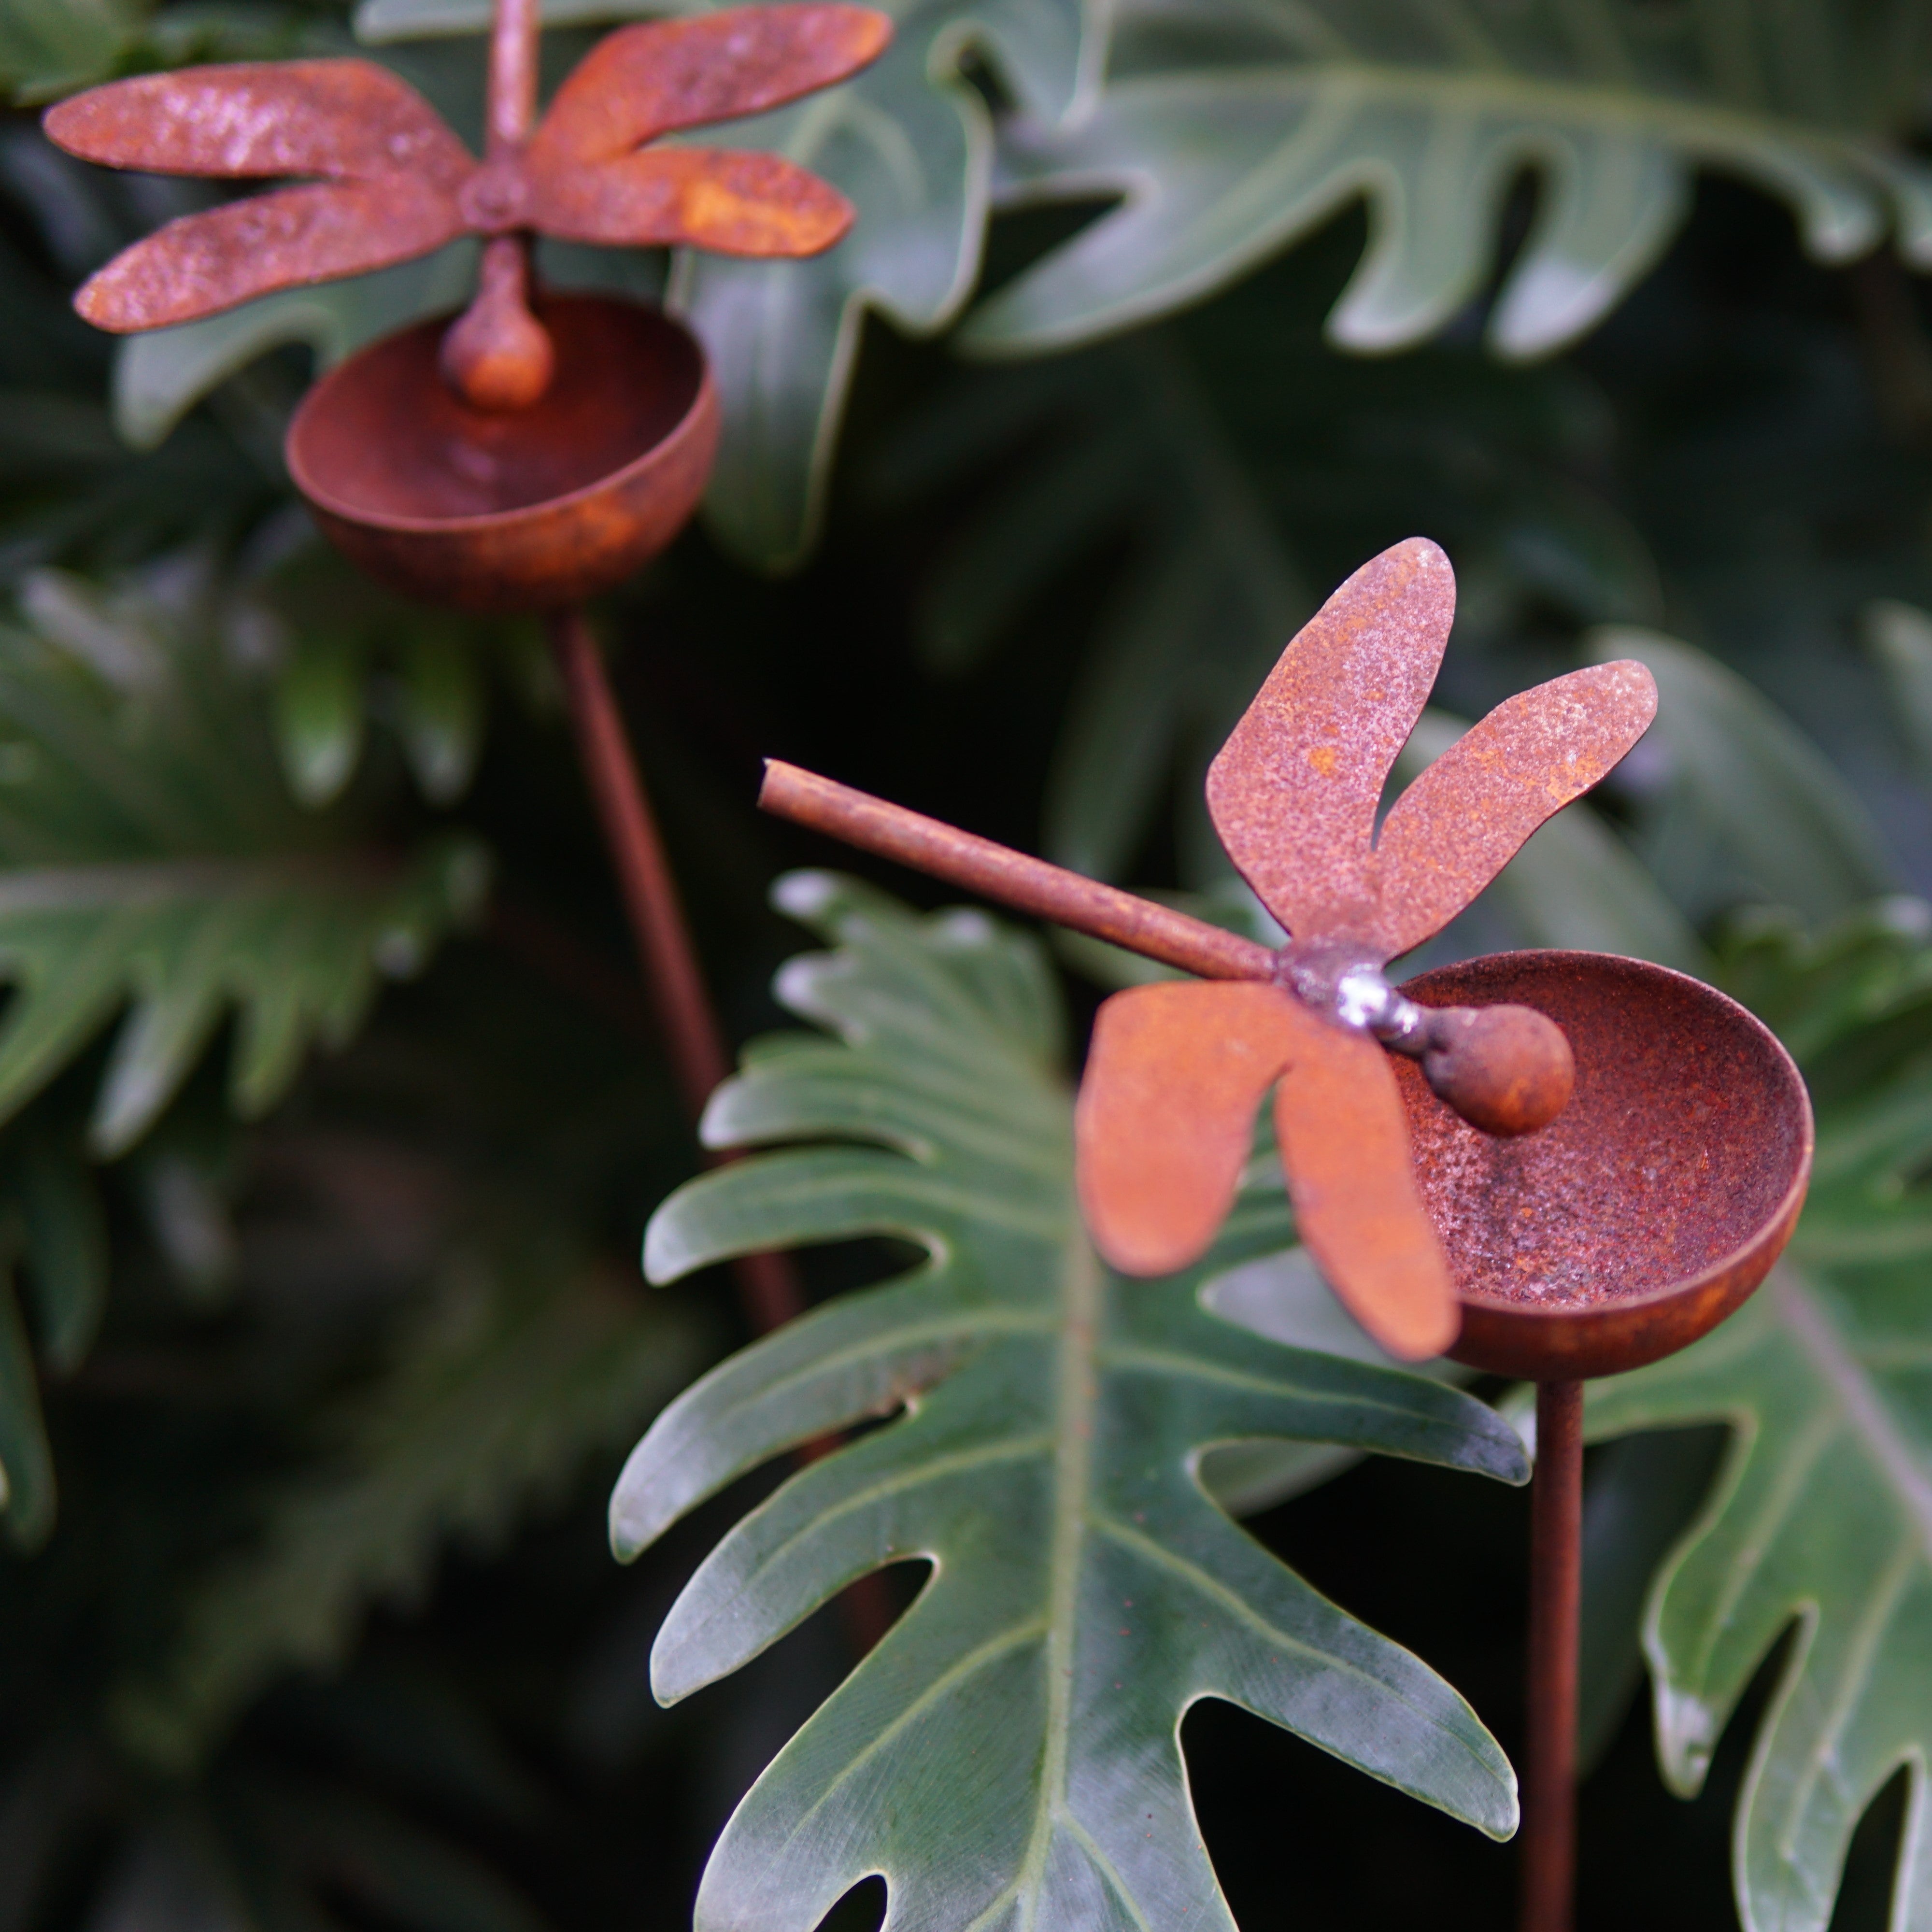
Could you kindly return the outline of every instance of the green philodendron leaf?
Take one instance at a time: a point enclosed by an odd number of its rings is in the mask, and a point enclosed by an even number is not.
[[[1762,1720],[1737,1810],[1732,1868],[1745,1932],[1825,1932],[1853,1829],[1868,1803],[1902,1765],[1912,1767],[1914,1810],[1923,1804],[1932,1714],[1932,1444],[1924,1385],[1932,1341],[1922,1260],[1886,1281],[1840,1283],[1799,1265],[1783,1265],[1744,1310],[1677,1358],[1592,1387],[1586,1414],[1592,1436],[1715,1421],[1730,1424],[1732,1440],[1714,1493],[1653,1582],[1643,1635],[1654,1678],[1659,1756],[1666,1780],[1687,1796],[1700,1787],[1718,1738],[1757,1667],[1795,1621],[1792,1651]],[[1932,1927],[1932,1867],[1920,1834],[1908,1831],[1901,1848],[1892,1924],[1900,1932]]]
[[[278,749],[290,788],[304,805],[321,806],[334,801],[346,786],[361,756],[364,736],[365,660],[359,638],[332,632],[296,640],[277,684],[274,720]]]
[[[1117,20],[1112,75],[1094,115],[1054,129],[1015,118],[1002,140],[1002,188],[1011,201],[1123,196],[1123,203],[996,293],[968,318],[961,341],[979,354],[1040,353],[1148,320],[1222,286],[1359,199],[1370,206],[1370,245],[1328,324],[1332,340],[1358,352],[1390,351],[1432,335],[1482,292],[1498,249],[1504,200],[1524,170],[1538,180],[1537,220],[1504,278],[1487,326],[1491,346],[1510,358],[1544,355],[1588,329],[1654,266],[1686,218],[1694,172],[1706,166],[1741,176],[1788,203],[1816,260],[1846,262],[1895,233],[1908,261],[1932,262],[1932,179],[1906,146],[1932,62],[1932,38],[1912,13],[1896,5],[1856,13],[1815,0],[1774,9],[1572,6],[1553,0],[1479,10],[1403,0],[1367,10],[1348,0],[1131,0]]]
[[[902,427],[875,470],[872,488],[880,499],[928,493],[1000,455],[1024,464],[956,529],[922,592],[917,616],[922,653],[937,670],[970,670],[1024,611],[1101,542],[1130,536],[1136,553],[1100,614],[1068,708],[1045,801],[1044,847],[1070,868],[1108,879],[1127,875],[1180,772],[1179,828],[1184,877],[1203,887],[1227,877],[1228,867],[1200,802],[1206,766],[1313,602],[1177,340],[1156,336],[1034,369],[976,375]]]
[[[22,602],[33,630],[0,631],[0,976],[13,990],[0,1028],[0,1119],[15,1112],[124,1008],[89,1128],[95,1151],[116,1155],[136,1142],[174,1094],[232,1010],[238,1019],[230,1090],[238,1112],[259,1114],[286,1091],[311,1040],[339,1044],[354,1030],[381,976],[418,970],[446,930],[475,908],[484,881],[484,856],[472,841],[446,838],[406,861],[357,848],[340,820],[302,812],[284,790],[256,692],[226,658],[220,605],[204,572],[177,562],[112,596],[51,571],[29,579]]]
[[[104,1206],[79,1152],[32,1120],[0,1136],[0,1504],[9,1538],[16,1546],[32,1550],[43,1543],[53,1527],[56,1510],[55,1466],[42,1416],[34,1346],[55,1373],[70,1373],[84,1359],[100,1322],[107,1282],[107,1244]],[[31,1332],[20,1304],[22,1288],[33,1316]]]
[[[1768,1013],[1798,1055],[1819,1095],[1816,1153],[1810,1197],[1787,1257],[1745,1308],[1678,1356],[1591,1386],[1586,1414],[1591,1436],[1721,1424],[1729,1440],[1702,1506],[1652,1580],[1642,1640],[1653,1679],[1659,1752],[1666,1779],[1686,1795],[1700,1786],[1718,1739],[1758,1669],[1789,1634],[1790,1648],[1759,1726],[1734,1820],[1733,1873],[1744,1932],[1824,1932],[1858,1816],[1901,1766],[1910,1767],[1912,1816],[1924,1806],[1932,1728],[1932,1306],[1924,1285],[1932,1252],[1932,953],[1924,908],[1910,932],[1901,906],[1888,904],[1813,939],[1790,926],[1759,925],[1725,944],[1724,978]],[[1900,1932],[1932,1928],[1932,1868],[1923,1833],[1903,1835],[1891,1923]]]
[[[810,261],[758,262],[692,254],[680,262],[672,297],[706,344],[724,404],[724,436],[706,506],[710,527],[738,555],[769,568],[795,562],[813,540],[865,315],[874,311],[909,334],[931,334],[952,320],[977,277],[988,210],[992,127],[983,96],[964,70],[980,56],[1033,116],[1048,125],[1076,118],[1094,94],[1101,53],[1100,10],[1092,0],[880,0],[895,21],[895,40],[884,58],[853,80],[784,110],[694,136],[699,141],[778,152],[828,180],[854,203],[858,218],[845,240]],[[356,16],[358,35],[373,42],[482,29],[489,20],[488,0],[364,0]],[[646,0],[551,0],[546,22],[576,24],[704,8],[648,4]]]
[[[482,752],[487,706],[485,686],[474,646],[464,634],[449,629],[423,626],[412,631],[400,651],[394,698],[398,732],[412,775],[426,799],[439,806],[452,804],[468,789]]]
[[[272,0],[236,0],[235,4],[156,8],[150,0],[0,0],[0,96],[16,105],[38,104],[137,67],[274,57],[296,51],[303,38],[306,10]]]
[[[1232,1927],[1191,1812],[1178,1731],[1202,1697],[1229,1700],[1497,1837],[1514,1828],[1514,1778],[1464,1700],[1426,1666],[1328,1603],[1233,1525],[1203,1490],[1201,1460],[1218,1444],[1275,1438],[1374,1450],[1524,1479],[1522,1444],[1493,1411],[1423,1378],[1267,1341],[1208,1312],[1202,1282],[1289,1239],[1284,1195],[1266,1187],[1244,1203],[1209,1262],[1160,1282],[1111,1279],[1088,1244],[1071,1194],[1071,1116],[1056,1000],[1038,948],[974,912],[920,918],[856,886],[813,873],[782,882],[778,903],[838,946],[790,962],[777,982],[781,1000],[838,1036],[784,1036],[757,1045],[706,1112],[711,1145],[812,1143],[744,1161],[678,1190],[652,1220],[646,1270],[662,1281],[740,1252],[878,1234],[914,1244],[927,1258],[884,1286],[843,1296],[723,1364],[668,1408],[632,1455],[612,1501],[614,1546],[630,1557],[704,1498],[788,1448],[873,1416],[897,1418],[794,1476],[724,1539],[674,1604],[652,1652],[653,1688],[669,1702],[740,1668],[854,1578],[896,1562],[933,1566],[915,1604],[766,1771],[727,1826],[700,1887],[698,1926],[804,1932],[861,1878],[884,1874],[894,1926]]]
[[[128,0],[5,0],[0,5],[0,88],[10,100],[30,101],[48,98],[111,74],[139,34],[145,8]]]
[[[1864,615],[1866,641],[1886,682],[1892,703],[1892,714],[1920,773],[1932,773],[1932,618],[1913,606],[1892,600],[1881,600],[1868,607]]]
[[[1888,890],[1894,882],[1875,828],[1861,803],[1813,743],[1742,678],[1696,648],[1651,632],[1617,627],[1592,631],[1585,647],[1594,662],[1635,657],[1650,669],[1659,686],[1658,718],[1640,758],[1660,754],[1661,767],[1638,812],[1636,848],[1650,874],[1688,916],[1700,922],[1741,902],[1790,905],[1808,920],[1822,922],[1842,916]]]

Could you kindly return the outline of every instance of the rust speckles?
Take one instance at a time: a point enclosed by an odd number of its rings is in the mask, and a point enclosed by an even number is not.
[[[1430,975],[1417,986],[1420,1066],[1386,1053],[1364,1026],[1316,1011],[1316,981],[1343,987],[1380,964],[1420,943],[1470,902],[1545,818],[1602,778],[1648,726],[1656,694],[1641,664],[1606,664],[1554,680],[1499,705],[1411,784],[1376,829],[1380,790],[1429,694],[1454,613],[1454,574],[1438,548],[1415,538],[1365,564],[1293,639],[1210,770],[1208,804],[1229,856],[1294,941],[1274,956],[1125,895],[776,763],[760,799],[767,808],[996,898],[1222,982],[1148,986],[1114,996],[1100,1009],[1076,1113],[1078,1196],[1098,1248],[1124,1273],[1169,1274],[1199,1258],[1234,1201],[1258,1108],[1272,1090],[1277,1139],[1301,1237],[1339,1296],[1386,1349],[1413,1358],[1455,1346],[1465,1360],[1507,1373],[1565,1378],[1612,1372],[1684,1346],[1750,1292],[1788,1238],[1809,1171],[1810,1123],[1802,1081],[1772,1036],[1722,995],[1663,969],[1583,954],[1512,955]]]
[[[358,59],[233,64],[119,82],[76,96],[48,112],[47,135],[70,153],[112,166],[239,180],[312,179],[319,184],[266,198],[274,206],[238,216],[235,204],[177,220],[119,255],[82,289],[76,306],[96,326],[118,333],[146,330],[209,315],[268,293],[410,260],[466,233],[488,238],[524,228],[608,245],[684,245],[756,256],[812,254],[832,245],[851,223],[850,205],[819,179],[781,158],[694,148],[644,152],[662,134],[765,110],[845,77],[876,57],[890,40],[890,22],[872,10],[839,3],[761,6],[621,29],[598,45],[566,82],[532,136],[477,161],[421,96],[386,69]]]

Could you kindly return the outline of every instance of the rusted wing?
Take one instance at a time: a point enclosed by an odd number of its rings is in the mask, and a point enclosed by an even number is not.
[[[1206,791],[1211,817],[1232,861],[1276,916],[1295,936],[1366,937],[1375,931],[1376,908],[1367,874],[1376,809],[1385,778],[1426,701],[1448,640],[1454,610],[1454,576],[1445,555],[1432,542],[1413,538],[1384,552],[1352,575],[1293,640],[1210,769]]]
[[[1418,1189],[1404,1107],[1387,1054],[1368,1036],[1346,1031],[1295,1009],[1303,1024],[1292,1065],[1275,1092],[1276,1129],[1300,1234],[1337,1298],[1384,1350],[1402,1360],[1422,1360],[1444,1352],[1456,1340],[1460,1316],[1449,1268]]]
[[[809,256],[832,246],[850,228],[854,214],[846,199],[809,172],[774,154],[736,151],[663,147],[591,166],[556,167],[535,174],[532,184],[531,219],[543,231],[567,238],[616,245],[687,245],[729,254],[759,257]]]
[[[700,16],[634,26],[612,33],[590,52],[560,88],[530,144],[528,158],[534,174],[613,159],[667,133],[766,111],[845,77],[875,58],[891,39],[891,25],[886,15],[858,5],[811,4],[743,7]]]
[[[1199,1258],[1232,1205],[1262,1098],[1278,1082],[1275,1118],[1300,1234],[1340,1298],[1384,1348],[1410,1360],[1440,1353],[1456,1336],[1458,1316],[1450,1274],[1414,1179],[1405,1113],[1387,1057],[1375,1041],[1324,1021],[1280,988],[1258,982],[1155,985],[1114,995],[1100,1007],[1076,1112],[1077,1177],[1082,1211],[1099,1251],[1123,1273],[1146,1276],[1171,1273]]]
[[[1102,1255],[1122,1272],[1147,1276],[1174,1272],[1204,1252],[1232,1206],[1261,1100],[1294,1053],[1306,1014],[1288,994],[1264,982],[1169,983],[1140,987],[1112,996],[1100,1008],[1076,1114],[1078,1196],[1089,1229]]]
[[[1472,901],[1546,819],[1600,781],[1645,732],[1656,712],[1656,689],[1649,671],[1635,661],[1620,661],[1577,671],[1515,695],[1494,709],[1408,787],[1385,818],[1370,868],[1378,907],[1374,939],[1383,958],[1394,958],[1426,940]]]
[[[429,184],[398,178],[388,182],[298,187],[249,197],[175,221],[118,255],[85,284],[74,298],[78,312],[98,327],[118,333],[158,328],[211,314],[272,292],[380,268],[427,253],[463,232],[454,203]]]
[[[474,163],[460,142],[420,94],[391,72],[368,61],[346,58],[215,65],[125,80],[85,92],[49,110],[43,124],[50,140],[70,154],[109,166],[172,174],[262,180],[307,176],[351,180],[404,173],[453,192]]]

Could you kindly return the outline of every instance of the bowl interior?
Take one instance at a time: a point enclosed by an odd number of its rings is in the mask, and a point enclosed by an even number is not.
[[[436,357],[449,317],[423,322],[380,341],[338,367],[313,389],[291,431],[289,454],[300,487],[324,507],[358,521],[411,527],[516,512],[581,490],[626,468],[663,441],[692,409],[704,382],[703,356],[689,333],[656,310],[629,302],[563,296],[538,300],[535,310],[551,332],[557,352],[556,376],[542,399],[525,410],[494,413],[470,407],[442,377]]]
[[[1396,1061],[1423,1192],[1464,1299],[1552,1313],[1643,1300],[1685,1284],[1752,1240],[1778,1213],[1804,1168],[1810,1114],[1801,1078],[1774,1037],[1742,1007],[1694,980],[1642,963],[1592,954],[1524,952],[1479,959],[1425,974],[1405,990],[1430,1006],[1516,1001],[1542,1010],[1564,1029],[1576,1057],[1577,1081],[1571,1102],[1549,1126],[1518,1140],[1492,1139],[1469,1126],[1435,1098],[1412,1063]]]

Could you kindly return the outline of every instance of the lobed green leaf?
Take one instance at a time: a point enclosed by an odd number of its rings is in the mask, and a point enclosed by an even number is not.
[[[652,1685],[668,1702],[740,1668],[857,1576],[896,1562],[920,1562],[932,1573],[914,1606],[772,1764],[734,1814],[706,1869],[697,1907],[700,1928],[808,1928],[854,1882],[883,1873],[896,1925],[1231,1924],[1190,1812],[1178,1728],[1199,1697],[1232,1700],[1496,1836],[1514,1828],[1514,1778],[1468,1706],[1426,1666],[1326,1601],[1234,1526],[1204,1487],[1203,1461],[1226,1444],[1291,1442],[1402,1455],[1523,1480],[1522,1443],[1501,1418],[1452,1388],[1343,1354],[1282,1346],[1209,1312],[1202,1283],[1245,1258],[1280,1251],[1290,1233],[1278,1186],[1238,1208],[1210,1264],[1160,1283],[1110,1279],[1088,1246],[1071,1198],[1071,1100],[1051,1049],[1060,1027],[1036,950],[975,914],[917,920],[865,890],[814,874],[783,881],[780,902],[838,944],[780,975],[779,996],[846,1042],[770,1042],[716,1097],[705,1124],[711,1144],[800,1141],[688,1184],[652,1220],[646,1266],[662,1280],[741,1252],[860,1236],[895,1235],[926,1258],[884,1286],[841,1296],[723,1363],[667,1408],[628,1460],[611,1502],[613,1546],[632,1557],[704,1499],[784,1450],[872,1418],[885,1424],[794,1476],[724,1537],[674,1605],[652,1652]]]

